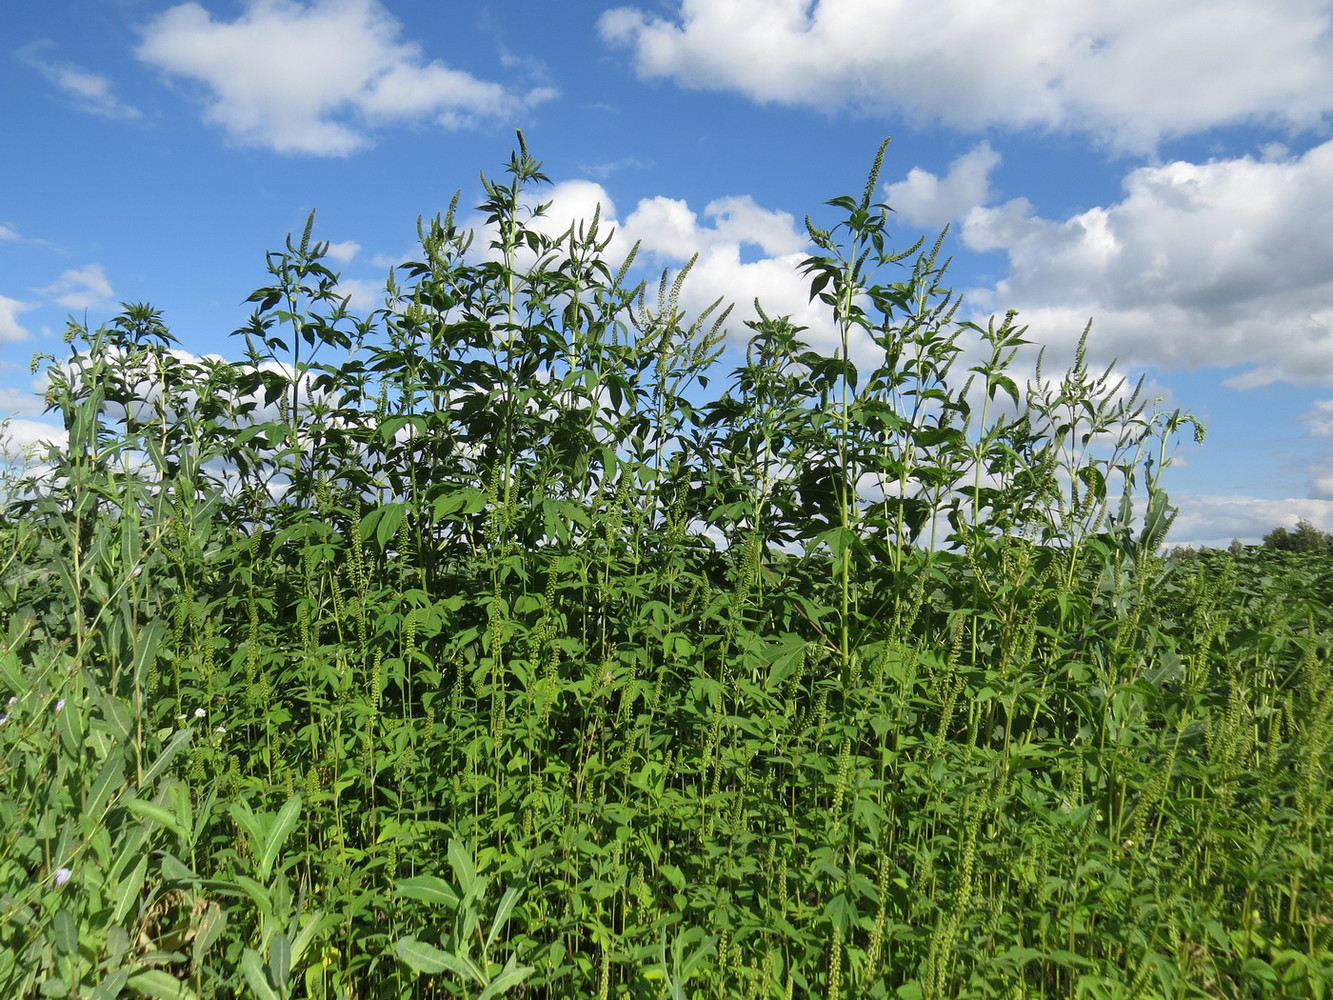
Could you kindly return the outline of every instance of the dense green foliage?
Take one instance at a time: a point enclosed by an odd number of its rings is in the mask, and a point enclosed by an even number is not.
[[[1307,520],[1300,520],[1294,531],[1283,527],[1278,527],[1263,537],[1263,544],[1267,547],[1283,551],[1302,552],[1323,552],[1328,550],[1333,543],[1333,533],[1321,532]]]
[[[383,311],[351,317],[309,229],[272,255],[239,363],[183,359],[156,311],[137,305],[99,331],[72,325],[70,358],[49,360],[51,406],[64,417],[70,440],[12,492],[0,533],[0,679],[9,704],[0,731],[0,992],[3,996],[608,998],[1323,997],[1333,969],[1333,860],[1328,849],[1333,701],[1328,554],[1256,551],[1157,557],[1172,514],[1159,478],[1184,416],[1160,413],[1079,356],[1061,378],[1020,376],[1021,327],[958,323],[937,246],[889,250],[886,207],[873,203],[879,160],[860,198],[841,198],[804,271],[839,337],[821,354],[784,318],[761,318],[721,393],[709,394],[722,358],[721,326],[683,316],[680,275],[665,275],[654,297],[608,265],[597,218],[553,237],[533,222],[540,167],[521,149],[502,183],[486,181],[484,248],[449,215],[420,226],[422,254],[390,279]]]

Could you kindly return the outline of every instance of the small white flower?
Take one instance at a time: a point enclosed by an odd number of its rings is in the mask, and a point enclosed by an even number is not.
[[[66,883],[72,875],[72,869],[65,867],[56,869],[54,873],[53,880],[55,885],[60,886]]]
[[[225,734],[226,730],[224,726],[219,726],[214,729],[214,733],[221,734]]]
[[[5,725],[9,720],[10,716],[6,713],[7,714],[0,714],[0,726]]]
[[[58,713],[64,709],[66,703],[65,699],[61,698],[55,703],[54,710],[55,713]]]
[[[203,718],[207,715],[206,710],[201,707],[194,709],[194,718]]]
[[[11,708],[16,704],[18,700],[17,696],[9,698],[6,704],[6,709]]]

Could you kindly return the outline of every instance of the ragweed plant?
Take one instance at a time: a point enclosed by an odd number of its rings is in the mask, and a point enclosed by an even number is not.
[[[837,334],[824,354],[761,304],[745,332],[727,331],[725,306],[688,314],[688,267],[643,287],[598,213],[559,232],[544,215],[544,169],[521,142],[500,180],[484,180],[479,234],[459,225],[457,207],[417,225],[420,253],[390,273],[381,309],[353,316],[311,222],[269,259],[238,362],[195,361],[180,353],[157,311],[136,305],[98,330],[72,325],[70,357],[46,361],[68,441],[8,492],[0,553],[0,845],[0,989],[6,996],[690,998],[1322,997],[1333,969],[1328,822],[1333,739],[1328,566],[1317,553],[1159,554],[1172,514],[1163,474],[1188,415],[1158,412],[1113,371],[1091,372],[1086,341],[1058,379],[1016,316],[965,322],[947,282],[946,239],[894,250],[889,207],[875,201],[882,148],[861,195],[830,201],[800,275]]]

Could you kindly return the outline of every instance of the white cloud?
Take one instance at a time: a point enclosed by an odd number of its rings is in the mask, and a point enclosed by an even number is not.
[[[327,250],[327,256],[340,263],[346,264],[356,257],[363,247],[354,241],[344,241],[339,243],[329,243]]]
[[[61,90],[72,97],[82,109],[88,112],[110,118],[134,119],[141,116],[141,111],[121,101],[112,94],[112,84],[108,78],[88,71],[72,63],[41,58],[38,53],[50,47],[51,42],[41,41],[24,47],[17,56]]]
[[[348,297],[350,311],[364,315],[383,307],[385,303],[385,283],[383,279],[373,280],[341,277],[338,282],[337,289],[339,295]]]
[[[419,45],[400,40],[402,25],[376,0],[316,0],[309,4],[285,0],[247,0],[244,13],[232,22],[216,21],[199,3],[185,3],[166,10],[145,27],[138,57],[169,73],[199,81],[211,92],[207,114],[238,142],[289,154],[344,156],[370,145],[369,128],[401,122],[434,122],[445,127],[459,127],[474,119],[511,116],[554,96],[552,89],[541,86],[520,94],[425,58]]]
[[[34,305],[0,295],[0,342],[7,341],[18,341],[26,339],[30,334],[20,323],[18,317],[21,312],[34,308]]]
[[[15,240],[20,238],[17,231],[6,225],[0,223],[0,242]]]
[[[0,456],[11,458],[17,457],[34,448],[44,448],[49,445],[62,445],[67,439],[67,433],[65,429],[46,422],[17,418],[3,421],[0,425]]]
[[[1221,0],[1203,5],[1193,0],[1065,0],[1014,0],[1002,4],[947,0],[926,4],[904,0],[681,0],[674,15],[661,17],[630,6],[604,12],[598,25],[604,41],[630,48],[641,77],[669,77],[685,87],[736,91],[758,102],[899,113],[972,131],[990,125],[1087,131],[1127,148],[1149,148],[1162,136],[1185,134],[1220,124],[1262,119],[1297,128],[1316,126],[1333,108],[1333,61],[1328,0]]]
[[[912,168],[904,181],[884,185],[888,203],[907,222],[918,227],[939,228],[964,216],[973,209],[985,205],[990,199],[989,174],[1002,160],[988,143],[984,142],[951,162],[946,177],[940,178],[919,168]]]
[[[1200,496],[1171,496],[1171,503],[1181,509],[1167,539],[1168,545],[1226,547],[1234,537],[1247,544],[1256,544],[1277,526],[1294,528],[1299,520],[1307,520],[1323,531],[1333,530],[1333,503],[1329,499],[1309,498],[1268,499],[1242,497]]]
[[[1302,420],[1307,424],[1310,436],[1316,438],[1328,438],[1333,437],[1333,399],[1324,399],[1315,401],[1311,410],[1302,416]]]
[[[33,389],[26,390],[11,386],[0,388],[0,419],[15,416],[38,416],[45,412],[46,408],[42,393],[45,388],[45,380],[35,379]],[[42,389],[38,390],[35,385],[42,381]]]
[[[832,351],[836,335],[823,304],[809,301],[809,282],[798,271],[810,250],[805,232],[789,213],[765,209],[747,195],[715,199],[703,208],[704,220],[683,201],[661,197],[642,199],[623,224],[626,242],[639,241],[650,260],[678,265],[698,251],[699,260],[682,288],[682,306],[695,313],[720,298],[723,306],[736,305],[728,325],[734,337],[742,340],[749,335],[742,324],[757,317],[752,305],[757,298],[769,317],[790,316],[794,324],[808,328],[800,336],[810,344]],[[747,260],[742,247],[756,247],[762,256]],[[866,347],[858,340],[858,352]]]
[[[76,310],[89,309],[112,304],[115,299],[115,294],[100,264],[90,264],[81,268],[66,270],[51,285],[38,289],[40,293],[49,297],[66,308]]]
[[[1202,163],[1177,162],[1132,170],[1123,180],[1124,198],[1061,220],[1040,217],[1024,198],[973,210],[964,217],[962,239],[973,251],[1002,250],[1009,256],[1009,274],[992,287],[969,292],[970,302],[988,313],[1016,307],[1039,340],[1068,343],[1076,340],[1089,318],[1095,321],[1091,349],[1103,359],[1114,356],[1133,366],[1156,365],[1179,370],[1212,365],[1249,367],[1227,384],[1240,389],[1284,380],[1303,385],[1333,385],[1333,146],[1330,142],[1284,160],[1262,161],[1248,157]]]
[[[533,228],[554,237],[564,233],[572,225],[588,223],[600,206],[599,233],[603,239],[614,230],[615,235],[604,256],[607,261],[617,265],[637,242],[640,246],[635,272],[649,281],[649,305],[655,304],[657,279],[663,267],[678,269],[697,252],[700,258],[683,285],[679,304],[691,319],[720,297],[721,307],[736,306],[725,326],[738,341],[750,336],[743,323],[758,318],[752,306],[756,297],[770,317],[789,315],[795,324],[809,328],[800,336],[810,344],[832,351],[836,335],[823,304],[809,301],[809,281],[798,272],[811,249],[803,228],[790,213],[764,208],[747,195],[721,197],[704,205],[702,216],[684,201],[661,196],[642,199],[623,220],[604,186],[591,180],[570,180],[536,194],[542,203],[550,203],[544,215],[533,221]],[[494,260],[495,252],[487,247],[495,233],[478,214],[460,221],[460,226],[476,231],[475,247],[480,254]],[[858,336],[853,349],[864,356],[868,341]],[[529,254],[520,254],[519,266],[527,264]]]

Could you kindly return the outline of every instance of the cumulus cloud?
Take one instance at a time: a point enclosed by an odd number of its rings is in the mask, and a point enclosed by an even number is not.
[[[1202,163],[1177,162],[1134,169],[1123,180],[1123,199],[1061,219],[1042,218],[1025,198],[972,209],[963,217],[962,240],[974,251],[1004,251],[1009,261],[1008,275],[994,285],[969,292],[969,301],[987,313],[1017,308],[1040,340],[1065,344],[1076,340],[1089,319],[1094,319],[1093,353],[1130,364],[1178,370],[1210,366],[1247,366],[1227,384],[1240,389],[1283,381],[1301,385],[1333,385],[1333,141],[1296,156],[1267,161],[1246,157]],[[914,171],[903,190],[929,192],[947,188],[956,170],[940,182]]]
[[[1333,438],[1333,399],[1316,400],[1310,411],[1303,415],[1302,420],[1307,424],[1309,436],[1317,438]]]
[[[884,186],[888,202],[906,222],[919,227],[938,228],[963,217],[973,209],[985,205],[991,198],[989,174],[1001,161],[1001,156],[984,142],[951,162],[947,174],[942,178],[918,168],[910,170],[905,180]]]
[[[347,298],[350,311],[354,313],[367,314],[384,306],[385,300],[385,282],[380,280],[340,277],[337,288],[338,294]]]
[[[50,446],[62,446],[67,439],[67,433],[65,429],[46,422],[26,419],[8,419],[0,423],[0,457],[12,460],[34,449],[44,449]]]
[[[163,71],[201,83],[208,92],[207,118],[223,127],[236,142],[289,154],[344,156],[370,145],[372,128],[399,123],[431,122],[453,129],[477,119],[511,116],[554,96],[552,89],[540,86],[521,93],[426,59],[419,45],[400,40],[402,25],[376,0],[247,0],[244,12],[233,21],[217,21],[198,3],[184,3],[168,9],[146,25],[137,57]]]
[[[750,335],[743,324],[758,317],[752,305],[757,298],[769,317],[790,316],[796,325],[808,328],[801,336],[807,343],[832,352],[837,336],[824,305],[809,300],[809,280],[798,272],[811,249],[803,226],[788,212],[766,208],[747,195],[726,196],[709,201],[700,212],[683,200],[660,196],[641,199],[623,218],[606,189],[594,180],[573,180],[556,183],[550,190],[540,192],[540,202],[549,203],[543,216],[533,221],[533,228],[554,237],[564,233],[573,225],[587,224],[598,211],[601,238],[615,232],[605,257],[617,264],[639,243],[635,274],[651,283],[650,297],[656,293],[656,279],[663,268],[678,269],[697,253],[699,258],[683,286],[679,304],[692,317],[721,298],[721,307],[735,306],[726,328],[741,341]],[[486,248],[496,233],[478,214],[459,222],[477,233],[475,245],[483,256],[494,259],[495,251]],[[854,356],[867,357],[868,338],[858,337],[853,341]],[[519,266],[527,264],[528,256],[520,253]]]
[[[26,339],[30,334],[19,322],[19,313],[34,308],[33,304],[24,302],[0,295],[0,342],[7,341],[18,341]]]
[[[18,232],[12,228],[4,224],[0,224],[0,242],[12,241],[20,238]]]
[[[1333,502],[1327,499],[1309,498],[1270,499],[1200,495],[1194,496],[1172,496],[1170,501],[1181,509],[1168,537],[1168,545],[1224,547],[1237,538],[1247,544],[1256,544],[1277,526],[1294,528],[1299,520],[1307,520],[1322,530],[1333,530]]]
[[[723,306],[734,303],[735,309],[727,325],[739,339],[749,335],[743,324],[758,317],[753,307],[756,298],[768,316],[789,316],[796,325],[808,328],[801,336],[809,343],[831,352],[837,335],[822,304],[809,302],[809,281],[798,273],[810,250],[804,228],[788,213],[759,206],[750,196],[731,196],[710,201],[699,214],[684,201],[662,197],[643,199],[624,221],[624,236],[628,242],[638,241],[650,261],[678,266],[697,252],[699,260],[683,286],[682,306],[696,313],[720,298]],[[858,352],[866,346],[857,340]]]
[[[43,58],[42,53],[50,48],[52,43],[44,40],[26,46],[18,52],[18,57],[66,94],[73,98],[82,110],[108,118],[134,119],[142,115],[138,109],[119,100],[113,95],[111,80],[101,75],[90,72],[72,63]]]
[[[361,245],[353,241],[345,241],[337,243],[329,243],[326,255],[339,263],[346,264],[353,260],[362,249]]]
[[[1086,131],[1127,148],[1150,148],[1163,136],[1186,134],[1217,125],[1262,119],[1301,129],[1320,123],[1333,107],[1333,14],[1326,0],[1224,0],[1202,5],[1192,0],[1072,0],[1057,4],[1036,0],[991,4],[946,0],[928,4],[900,0],[682,0],[673,14],[661,17],[635,6],[604,12],[598,25],[603,41],[630,49],[640,77],[669,77],[685,87],[739,92],[757,102],[902,114],[970,131],[993,125]]]
[[[101,265],[92,263],[81,268],[66,270],[52,284],[37,290],[66,308],[74,310],[90,309],[108,305],[115,301],[115,294]]]

